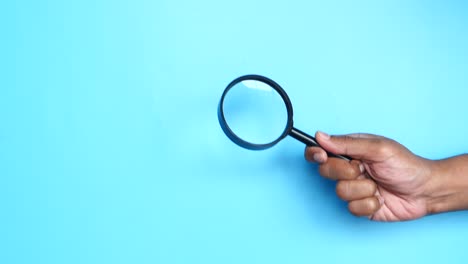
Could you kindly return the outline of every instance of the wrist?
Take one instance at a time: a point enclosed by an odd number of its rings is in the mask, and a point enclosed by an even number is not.
[[[431,172],[426,185],[426,190],[425,194],[426,198],[426,206],[428,214],[432,214],[458,210],[468,209],[468,155],[463,155],[441,160],[431,161],[430,168]]]

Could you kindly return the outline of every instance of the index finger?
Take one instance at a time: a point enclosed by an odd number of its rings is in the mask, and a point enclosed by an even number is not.
[[[319,172],[323,177],[334,180],[351,180],[355,179],[359,176],[364,172],[364,167],[361,162],[356,160],[348,161],[336,158],[328,158],[327,161],[319,166]]]

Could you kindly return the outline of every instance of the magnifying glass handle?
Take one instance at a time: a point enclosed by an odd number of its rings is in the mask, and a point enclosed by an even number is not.
[[[308,146],[314,146],[321,147],[316,140],[315,137],[309,135],[293,127],[289,134],[292,137],[302,142]],[[338,158],[349,161],[352,159],[350,157],[343,155],[334,154],[327,151],[326,152],[329,158],[330,157]]]

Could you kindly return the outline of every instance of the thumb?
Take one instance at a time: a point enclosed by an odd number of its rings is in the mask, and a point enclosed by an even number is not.
[[[361,159],[377,161],[387,157],[390,153],[387,151],[391,145],[391,142],[386,140],[386,138],[369,134],[353,134],[337,136],[329,136],[328,134],[321,132],[316,132],[316,138],[321,147],[332,153],[346,155],[356,159]]]

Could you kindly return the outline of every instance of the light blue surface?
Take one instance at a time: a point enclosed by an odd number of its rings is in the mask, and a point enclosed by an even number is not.
[[[211,1],[19,1],[0,2],[0,263],[410,263],[467,263],[468,212],[459,212],[428,217],[416,221],[390,224],[370,222],[350,215],[334,193],[334,183],[320,178],[315,167],[303,161],[303,145],[289,138],[274,148],[261,152],[243,150],[229,141],[219,127],[216,115],[218,100],[225,86],[234,78],[247,73],[263,74],[275,80],[286,89],[293,103],[297,128],[312,133],[319,129],[330,133],[367,132],[381,134],[396,139],[418,154],[430,158],[441,158],[466,152],[468,128],[468,5],[462,1]]]

